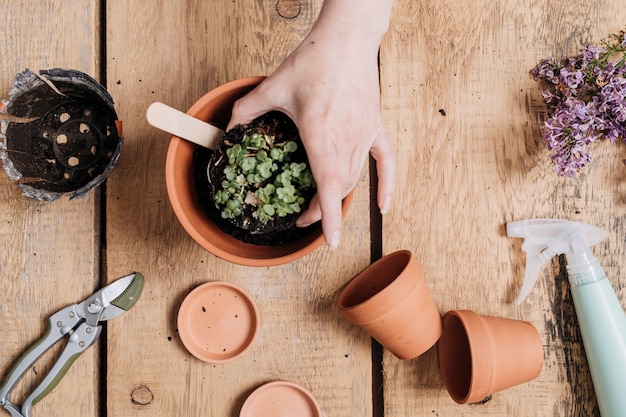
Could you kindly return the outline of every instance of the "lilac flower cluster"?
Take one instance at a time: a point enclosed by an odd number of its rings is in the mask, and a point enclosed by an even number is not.
[[[542,81],[545,87],[543,95],[549,110],[549,116],[543,127],[543,136],[549,150],[555,172],[563,176],[572,177],[591,161],[588,151],[589,145],[605,138],[614,143],[617,139],[626,140],[626,33],[622,31],[601,42],[601,47],[590,45],[583,49],[580,56],[563,60],[558,60],[551,58],[542,60],[531,72],[535,80]]]

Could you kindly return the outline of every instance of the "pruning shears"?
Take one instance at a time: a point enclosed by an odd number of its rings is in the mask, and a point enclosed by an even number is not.
[[[134,273],[125,277],[121,278],[102,288],[83,301],[66,307],[53,314],[48,320],[48,327],[44,336],[32,345],[17,361],[12,367],[0,389],[0,404],[14,417],[30,417],[33,406],[54,389],[79,355],[95,342],[101,333],[102,327],[101,322],[120,316],[132,307],[138,299],[143,288],[144,278],[140,273]],[[11,402],[9,398],[12,390],[25,373],[34,363],[40,357],[57,342],[67,336],[67,344],[48,374],[20,406]]]

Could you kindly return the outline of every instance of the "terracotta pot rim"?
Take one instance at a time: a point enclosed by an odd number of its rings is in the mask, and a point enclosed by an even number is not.
[[[354,317],[352,317],[350,313],[363,309],[374,311],[374,309],[370,306],[375,303],[370,299],[357,305],[343,309],[344,314],[351,316],[350,320],[355,324],[365,327],[372,323],[374,323],[384,319],[388,316],[393,314],[404,307],[405,303],[412,302],[415,295],[420,289],[417,285],[409,292],[403,293],[403,299],[392,307],[383,311],[379,314],[372,314],[372,317],[365,320],[359,320]]]
[[[359,309],[368,309],[370,304],[376,303],[375,297],[380,295],[384,291],[399,285],[400,278],[406,278],[406,271],[412,260],[412,254],[409,250],[403,249],[391,253],[382,257],[362,270],[348,282],[340,294],[337,303],[339,309],[345,312],[349,312]],[[385,263],[391,262],[398,257],[406,257],[406,262],[401,271],[383,287],[369,297],[356,303],[346,303],[347,299],[353,295],[369,276],[375,268],[379,267]],[[409,293],[403,293],[399,302],[406,300],[411,296],[417,287],[417,279],[411,287],[412,291]]]
[[[493,375],[493,363],[489,361],[482,361],[475,354],[477,347],[477,340],[483,340],[486,344],[483,348],[487,348],[489,353],[486,356],[491,358],[492,354],[494,341],[489,335],[488,331],[481,316],[473,311],[469,310],[452,310],[445,313],[442,319],[443,325],[443,332],[446,333],[446,321],[455,320],[462,330],[468,345],[470,360],[470,369],[472,370],[466,392],[462,394],[448,390],[451,397],[458,403],[462,404],[467,403],[473,393],[476,389],[476,376],[473,368],[483,369],[482,373],[488,380],[485,385],[491,386],[491,378]],[[472,325],[474,332],[470,337],[467,329]],[[443,372],[444,376],[444,381],[449,376],[447,373]],[[484,396],[480,394],[483,398],[492,393],[485,393]],[[445,381],[446,387],[449,385],[449,381]],[[444,371],[445,365],[442,365],[442,372]],[[480,361],[478,365],[475,361]]]
[[[179,185],[181,174],[193,182],[190,166],[181,166],[181,162],[174,157],[183,153],[191,165],[191,156],[196,146],[178,137],[172,136],[167,153],[165,167],[166,186],[170,204],[179,222],[194,241],[210,253],[223,259],[240,265],[262,267],[276,266],[296,260],[308,254],[323,244],[325,240],[319,223],[308,234],[295,241],[283,245],[271,246],[256,245],[240,241],[219,229],[199,205],[195,188],[190,191],[188,185]],[[221,85],[206,93],[189,108],[187,114],[202,118],[199,114],[205,112],[209,104],[218,99],[229,100],[221,98],[235,90],[244,89],[251,90],[267,77],[261,76],[252,76],[233,80]],[[354,194],[354,189],[343,199],[342,214],[346,216]]]
[[[530,381],[540,374],[543,363],[543,349],[540,336],[536,328],[527,321],[487,315],[482,315],[470,310],[450,310],[443,317],[443,333],[438,347],[440,367],[445,386],[453,400],[459,404],[472,403],[479,401],[494,393],[521,383]]]

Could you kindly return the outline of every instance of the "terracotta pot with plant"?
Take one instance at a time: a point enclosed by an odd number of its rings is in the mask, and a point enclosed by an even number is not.
[[[224,139],[215,150],[205,149],[176,136],[172,137],[166,159],[166,183],[169,199],[179,221],[192,238],[209,252],[231,262],[251,266],[272,266],[294,261],[316,249],[324,243],[321,225],[317,223],[305,229],[295,228],[295,220],[306,207],[315,190],[306,155],[293,122],[283,114],[274,112],[261,117],[249,125],[236,127],[224,135]],[[259,84],[265,77],[248,77],[221,85],[200,98],[186,114],[224,129],[230,118],[233,104]],[[352,192],[343,200],[343,215],[347,213],[352,197]]]

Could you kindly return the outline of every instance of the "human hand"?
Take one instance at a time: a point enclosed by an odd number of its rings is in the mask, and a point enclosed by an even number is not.
[[[376,161],[378,178],[377,202],[382,214],[388,210],[395,186],[395,154],[383,127],[380,106],[380,92],[377,54],[381,35],[364,36],[360,33],[340,33],[346,28],[323,13],[311,32],[294,52],[265,80],[254,90],[235,103],[228,129],[237,124],[245,124],[268,111],[277,110],[289,116],[298,127],[318,189],[308,209],[301,215],[296,224],[302,228],[321,219],[326,243],[332,250],[339,244],[342,219],[342,200],[356,185],[369,152]]]

